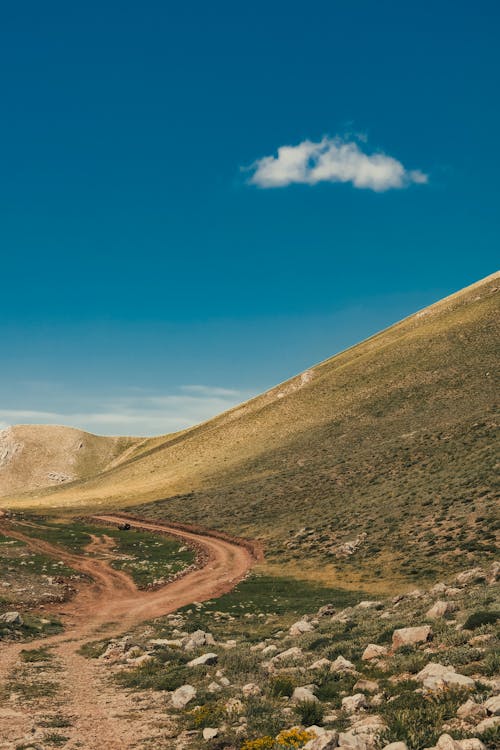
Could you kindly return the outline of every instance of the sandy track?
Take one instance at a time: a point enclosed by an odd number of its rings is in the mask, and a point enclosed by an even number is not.
[[[77,555],[44,541],[10,530],[7,523],[2,526],[6,533],[27,543],[33,550],[53,556],[92,578],[93,583],[83,587],[73,600],[59,607],[66,629],[64,634],[25,644],[0,645],[0,682],[4,682],[17,666],[21,649],[49,645],[62,671],[58,679],[64,686],[64,696],[59,710],[72,717],[71,739],[66,748],[78,747],[88,750],[98,750],[105,741],[109,750],[149,747],[148,739],[155,737],[156,747],[161,747],[161,728],[149,729],[147,711],[142,711],[140,721],[130,718],[137,710],[130,696],[110,685],[106,678],[106,667],[96,660],[88,660],[76,653],[82,644],[91,638],[115,636],[145,620],[165,615],[193,602],[211,599],[229,591],[244,577],[257,559],[249,546],[227,538],[127,517],[131,526],[158,533],[175,536],[203,551],[205,563],[197,569],[153,592],[139,591],[129,576],[110,567],[105,559]],[[6,701],[0,705],[0,748],[8,748],[33,736],[34,722],[33,708]],[[93,538],[86,552],[109,554],[109,546]],[[98,522],[117,525],[126,517],[107,514],[93,517]],[[157,711],[149,719],[155,724]]]

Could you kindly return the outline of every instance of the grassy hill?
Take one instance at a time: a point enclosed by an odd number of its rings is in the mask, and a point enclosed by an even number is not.
[[[49,491],[11,496],[5,505],[73,509],[133,506],[144,515],[192,522],[262,539],[266,544],[267,567],[297,575],[312,576],[349,586],[367,583],[385,589],[435,577],[444,570],[460,568],[494,554],[497,525],[494,488],[495,368],[497,359],[499,274],[495,274],[407,319],[256,398],[190,430],[134,444],[118,466],[102,471],[97,476]]]
[[[29,490],[60,485],[72,481],[84,479],[116,464],[122,454],[140,441],[139,439],[99,437],[74,428],[49,425],[17,425],[0,431],[0,497]]]

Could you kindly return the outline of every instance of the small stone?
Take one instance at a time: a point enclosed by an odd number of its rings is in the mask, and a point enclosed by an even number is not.
[[[209,684],[207,690],[211,693],[221,692],[222,688],[217,682],[214,681]]]

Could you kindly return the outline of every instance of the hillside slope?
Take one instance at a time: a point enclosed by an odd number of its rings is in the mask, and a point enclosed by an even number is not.
[[[407,319],[256,398],[208,422],[178,434],[145,441],[121,465],[94,478],[50,492],[10,499],[9,504],[51,507],[121,506],[142,503],[141,514],[198,523],[265,540],[268,564],[345,581],[409,581],[430,578],[440,569],[463,567],[470,560],[491,556],[494,550],[495,500],[492,487],[494,472],[494,379],[497,356],[499,274],[495,274]]]
[[[0,497],[24,491],[59,485],[91,476],[112,465],[125,450],[140,442],[139,439],[99,437],[74,428],[49,425],[17,425],[0,431]]]

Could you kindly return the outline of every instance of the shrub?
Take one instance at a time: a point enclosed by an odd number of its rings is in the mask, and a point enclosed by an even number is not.
[[[277,745],[280,748],[295,749],[300,748],[310,740],[315,738],[316,735],[311,731],[298,729],[297,727],[280,732],[276,739]]]
[[[500,611],[488,611],[478,610],[470,615],[465,622],[463,627],[468,630],[473,630],[482,626],[491,624],[495,624],[500,617]]]
[[[269,692],[272,697],[290,697],[297,685],[293,677],[289,675],[281,675],[273,678],[270,682]]]
[[[248,740],[241,745],[241,750],[272,750],[275,746],[275,741],[273,737],[268,735],[252,740]]]
[[[313,701],[300,701],[295,708],[296,713],[300,716],[301,723],[307,726],[312,725],[321,725],[323,719],[324,711],[323,707],[319,702]]]

